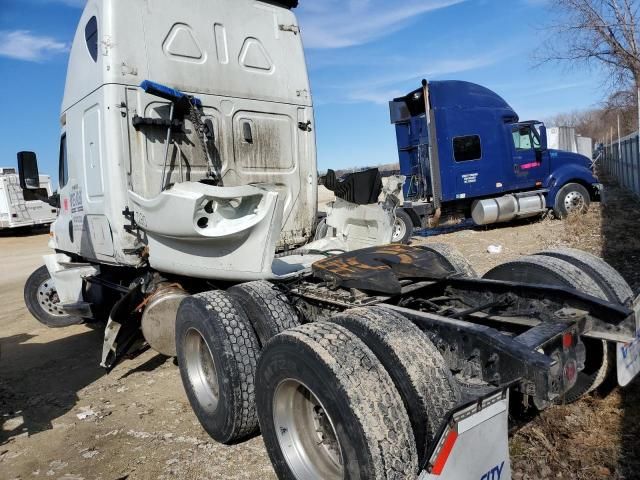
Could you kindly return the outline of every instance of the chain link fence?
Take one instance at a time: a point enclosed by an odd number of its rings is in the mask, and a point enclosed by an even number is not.
[[[640,198],[640,157],[638,133],[621,138],[619,142],[615,141],[605,144],[601,150],[596,160],[600,165],[604,172],[616,179],[621,186]]]

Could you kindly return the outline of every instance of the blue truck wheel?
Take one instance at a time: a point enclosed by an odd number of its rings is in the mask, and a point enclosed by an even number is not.
[[[554,208],[553,207],[554,213],[558,218],[563,219],[574,213],[585,213],[588,211],[590,204],[590,195],[586,188],[582,185],[577,183],[568,183],[559,190],[556,196]]]
[[[399,208],[395,213],[396,216],[393,228],[392,242],[407,245],[413,235],[414,227],[413,222],[409,214],[405,211]]]

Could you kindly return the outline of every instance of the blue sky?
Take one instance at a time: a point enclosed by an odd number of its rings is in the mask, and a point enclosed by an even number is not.
[[[320,170],[396,162],[395,135],[388,119],[387,100],[417,88],[421,79],[461,79],[482,84],[498,92],[518,111],[522,119],[544,119],[557,113],[590,107],[602,100],[602,78],[597,72],[554,65],[535,67],[532,55],[541,47],[545,34],[542,30],[550,14],[545,0],[302,0],[298,13],[304,39],[316,109],[316,129]],[[60,104],[62,99],[68,52],[84,0],[0,0],[0,104],[3,113],[0,131],[0,166],[14,166],[16,151],[33,149],[39,155],[41,171],[56,175],[57,167]]]

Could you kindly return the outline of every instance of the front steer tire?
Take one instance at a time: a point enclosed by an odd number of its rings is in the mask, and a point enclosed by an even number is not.
[[[258,424],[255,406],[255,373],[260,350],[259,342],[247,317],[234,298],[222,291],[212,291],[194,295],[183,300],[178,310],[176,321],[176,342],[178,363],[183,384],[190,403],[201,425],[212,438],[223,444],[233,444],[257,434]]]
[[[300,326],[282,333],[271,340],[262,352],[257,371],[257,406],[263,438],[276,473],[281,480],[308,479],[322,480],[347,479],[375,480],[416,478],[418,472],[417,453],[410,422],[401,398],[386,370],[367,346],[346,328],[332,323],[319,322]]]
[[[576,183],[568,183],[561,188],[556,195],[555,203],[553,209],[554,215],[560,219],[564,219],[573,213],[577,213],[586,214],[590,208],[591,198],[589,192],[583,185]]]
[[[84,319],[80,317],[66,314],[60,307],[56,289],[53,281],[46,266],[41,266],[30,275],[25,284],[24,289],[24,298],[25,304],[30,313],[41,323],[50,328],[61,328],[83,323]]]
[[[395,219],[393,229],[392,243],[408,245],[414,233],[414,226],[413,221],[409,214],[404,209],[397,209],[395,212]]]

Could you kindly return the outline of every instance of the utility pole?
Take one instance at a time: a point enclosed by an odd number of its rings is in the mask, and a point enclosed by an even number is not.
[[[621,156],[621,131],[620,120],[620,116],[618,113],[617,118],[618,138],[618,153],[619,159]]]

